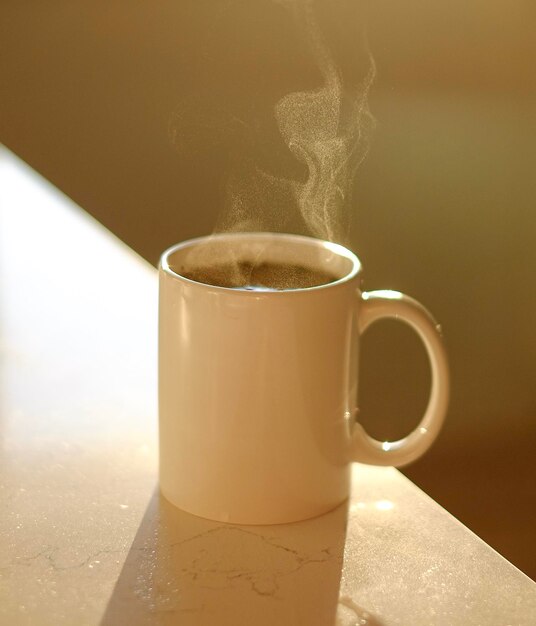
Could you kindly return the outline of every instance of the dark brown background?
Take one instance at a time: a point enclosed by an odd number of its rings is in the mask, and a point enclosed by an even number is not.
[[[443,326],[452,364],[452,403],[444,432],[430,454],[405,472],[456,516],[525,571],[536,577],[534,449],[536,410],[536,214],[535,210],[536,116],[536,5],[530,0],[449,1],[445,2],[381,0],[361,5],[321,2],[322,24],[342,67],[350,74],[361,47],[360,25],[366,20],[369,44],[379,70],[370,103],[378,124],[371,151],[355,182],[350,243],[365,263],[366,288],[397,288],[419,298],[433,311]],[[36,1],[4,0],[0,5],[0,140],[154,264],[169,244],[211,231],[222,205],[225,180],[237,149],[235,121],[265,129],[254,136],[252,151],[274,164],[281,149],[270,123],[274,101],[286,93],[318,84],[318,70],[282,6],[265,0],[222,0]],[[422,350],[410,331],[387,322],[371,330],[364,341],[361,392],[363,421],[377,437],[401,436],[414,423],[426,400],[427,366]],[[177,146],[169,138],[172,118],[178,123]]]

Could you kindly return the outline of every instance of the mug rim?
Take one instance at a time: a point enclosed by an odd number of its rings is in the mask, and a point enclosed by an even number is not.
[[[169,247],[160,256],[159,269],[165,274],[176,280],[207,289],[212,289],[242,296],[254,297],[265,296],[271,297],[276,294],[280,296],[284,294],[310,292],[335,287],[348,282],[355,278],[361,271],[362,265],[357,255],[343,245],[309,236],[286,233],[253,231],[245,232],[217,233],[193,238],[180,242]],[[327,283],[310,287],[302,287],[290,289],[259,291],[220,286],[193,280],[174,271],[169,264],[170,256],[180,250],[215,240],[250,239],[264,239],[262,238],[285,240],[304,243],[329,250],[335,254],[351,261],[352,267],[349,272],[337,280]]]

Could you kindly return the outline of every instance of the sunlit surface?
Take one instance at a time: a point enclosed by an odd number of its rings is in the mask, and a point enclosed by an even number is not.
[[[338,255],[346,256],[351,259],[355,263],[356,267],[357,272],[361,267],[360,263],[355,254],[351,252],[342,246],[336,243],[328,241],[325,241],[323,245],[324,248],[333,252]]]
[[[402,293],[398,291],[392,290],[374,290],[374,294],[383,298],[387,298],[393,300],[399,300],[404,297]],[[369,294],[364,292],[363,297],[366,301],[369,297]]]
[[[394,504],[392,501],[388,500],[380,500],[376,502],[375,501],[374,505],[378,510],[383,511],[388,511],[394,508]]]
[[[393,469],[355,465],[351,500],[324,516],[297,524],[263,527],[239,527],[216,523],[183,513],[160,498],[156,489],[156,272],[8,153],[0,151],[0,423],[1,445],[0,572],[0,623],[32,626],[111,625],[186,625],[325,626],[409,624],[413,626],[499,624],[533,625],[536,608],[536,586]]]
[[[65,197],[4,150],[0,149],[0,458],[1,465],[0,550],[0,624],[96,624],[126,557],[133,535],[126,529],[138,527],[156,479],[156,285],[154,271]]]
[[[379,511],[389,511],[393,509],[395,505],[391,500],[387,500],[383,499],[372,502],[366,502],[362,501],[352,502],[349,507],[351,513],[365,509],[370,508],[374,508]]]

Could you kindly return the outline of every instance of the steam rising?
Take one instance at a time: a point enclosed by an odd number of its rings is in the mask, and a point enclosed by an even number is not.
[[[371,55],[367,54],[367,67],[361,80],[348,85],[337,66],[319,24],[315,9],[315,0],[272,0],[284,7],[305,37],[322,79],[320,86],[313,90],[288,93],[276,103],[274,113],[279,132],[288,150],[289,173],[283,176],[273,174],[260,167],[246,150],[228,176],[226,205],[215,228],[215,232],[246,231],[295,232],[297,221],[301,222],[300,231],[318,238],[345,243],[352,210],[351,194],[357,169],[367,154],[374,121],[368,107],[368,96],[375,74],[375,67]],[[195,111],[188,124],[181,124],[181,116],[176,114],[172,134],[175,145],[180,140],[184,147],[196,145],[191,128],[209,131],[213,141],[229,135],[248,137],[251,146],[255,133],[246,122],[220,109],[204,116],[203,111],[210,110],[212,101],[208,99],[208,109],[186,104],[186,111]],[[304,175],[292,177],[292,159]]]
[[[368,152],[370,135],[374,127],[374,120],[368,108],[368,96],[375,74],[373,58],[368,54],[369,67],[361,84],[350,88],[346,87],[318,24],[312,0],[274,0],[290,10],[307,39],[323,80],[322,86],[315,90],[290,93],[275,104],[275,116],[280,133],[288,148],[297,160],[306,167],[307,175],[305,181],[277,178],[253,166],[230,178],[227,209],[217,228],[219,232],[226,231],[283,230],[289,206],[297,208],[310,235],[332,241],[342,241],[346,239],[349,221],[351,194],[356,172]]]
[[[343,225],[347,223],[345,212],[349,210],[348,204],[356,171],[368,152],[370,134],[374,126],[374,120],[368,108],[368,94],[375,75],[375,66],[370,55],[368,72],[362,83],[352,90],[345,90],[342,79],[318,25],[311,0],[287,0],[285,4],[292,7],[298,20],[304,24],[308,39],[325,84],[316,91],[290,93],[276,104],[275,113],[280,131],[289,148],[298,160],[307,166],[308,177],[305,183],[293,182],[292,187],[299,209],[312,235],[332,241],[344,239]]]

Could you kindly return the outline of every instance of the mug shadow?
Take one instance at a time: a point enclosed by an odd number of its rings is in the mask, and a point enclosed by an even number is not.
[[[200,518],[179,510],[168,502],[156,487],[120,574],[100,626],[124,625],[134,626],[179,624],[183,626],[225,625],[288,626],[305,623],[309,626],[353,626],[357,624],[382,626],[378,619],[339,593],[342,572],[348,510],[347,502],[321,517],[293,524],[265,526],[243,526],[224,524]]]

